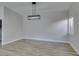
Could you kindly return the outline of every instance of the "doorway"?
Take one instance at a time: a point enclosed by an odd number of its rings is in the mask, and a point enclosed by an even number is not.
[[[2,40],[2,19],[0,19],[0,44]]]

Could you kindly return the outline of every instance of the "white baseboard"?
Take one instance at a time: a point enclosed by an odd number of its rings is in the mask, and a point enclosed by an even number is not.
[[[19,39],[18,39],[6,42],[2,43],[2,46],[7,45],[5,44],[9,44],[18,40],[19,40],[23,39],[21,38]]]
[[[36,38],[30,37],[26,37],[28,38],[22,38],[10,41],[2,43],[2,46],[10,43],[14,42],[18,40],[25,39],[36,40],[43,41],[54,42],[59,42],[64,43],[68,43],[68,41],[65,41],[57,40],[45,39]]]
[[[26,38],[22,38],[10,41],[2,43],[2,46],[16,41],[19,40],[23,39],[36,40],[42,41],[55,42],[66,43],[70,43],[67,41],[58,40],[52,39],[44,39],[40,38],[28,37],[24,37]]]
[[[74,45],[70,42],[69,41],[70,46],[74,49],[77,54],[79,55],[79,52]]]
[[[35,40],[43,41],[54,42],[66,43],[70,43],[68,41],[64,41],[58,40],[47,39],[43,39],[30,37],[25,37],[27,38],[22,38],[24,39]]]

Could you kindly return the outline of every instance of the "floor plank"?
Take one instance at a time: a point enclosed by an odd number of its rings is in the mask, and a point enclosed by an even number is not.
[[[65,43],[51,42],[38,41],[34,40],[25,39],[21,40],[8,44],[3,46],[3,49],[0,45],[0,56],[78,56],[76,53],[69,44]]]

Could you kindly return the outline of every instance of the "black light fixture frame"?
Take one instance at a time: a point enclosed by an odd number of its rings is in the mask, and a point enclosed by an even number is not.
[[[32,2],[32,4],[36,4],[36,2]]]
[[[40,15],[38,14],[34,14],[33,12],[34,10],[32,8],[32,15],[30,15],[28,16],[28,20],[32,20],[33,18],[33,20],[40,19]],[[35,7],[36,9],[36,6],[35,6],[37,3],[36,2],[32,2],[32,6],[33,4]],[[36,13],[36,10],[35,11]]]

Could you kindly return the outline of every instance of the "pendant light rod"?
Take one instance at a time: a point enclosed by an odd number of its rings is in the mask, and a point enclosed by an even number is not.
[[[32,2],[32,15],[36,15],[36,2]]]
[[[30,15],[28,16],[28,20],[37,20],[38,19],[39,20],[40,19],[40,15],[38,14],[37,13],[36,3],[37,4],[36,2],[32,2],[32,15]]]

